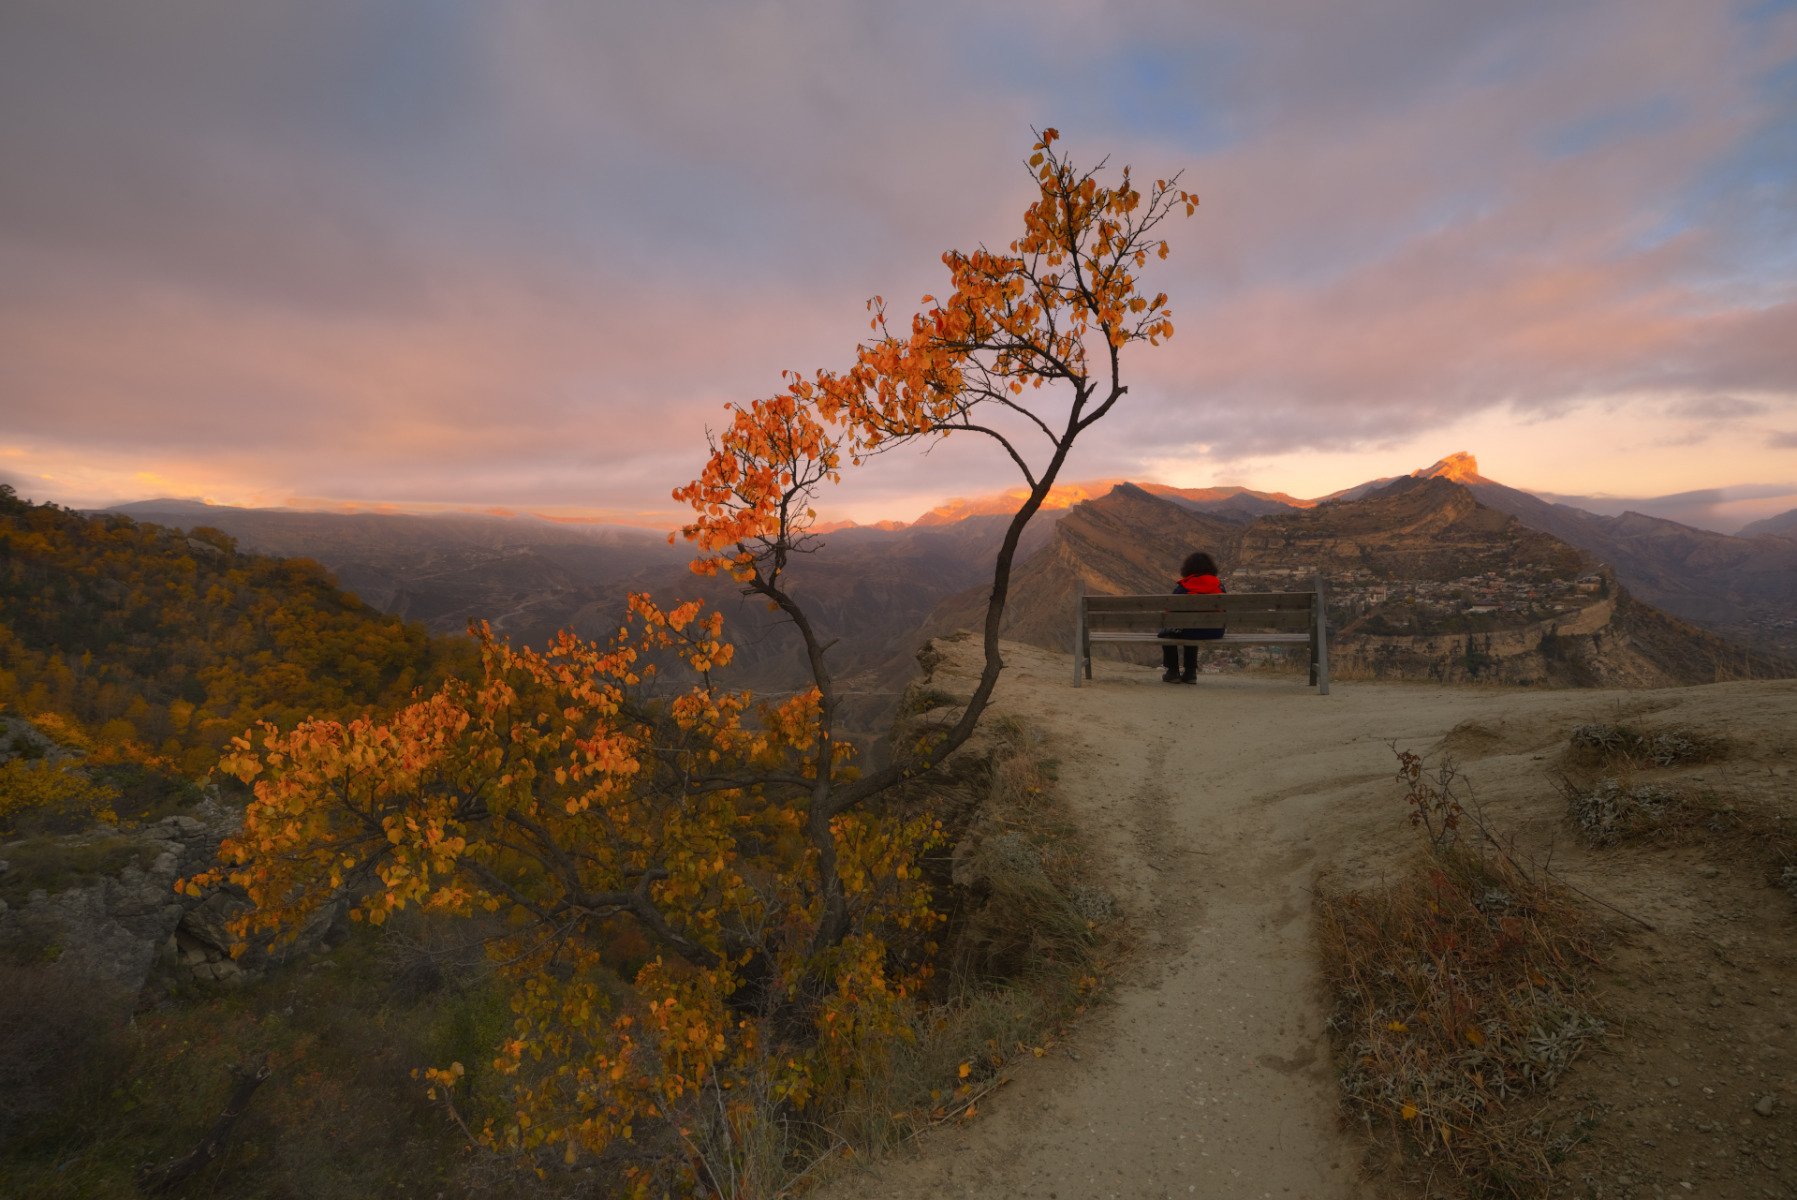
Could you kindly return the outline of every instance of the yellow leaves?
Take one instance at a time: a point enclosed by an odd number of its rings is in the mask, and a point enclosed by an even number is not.
[[[959,1078],[965,1079],[970,1075],[972,1067],[970,1062],[964,1062],[959,1065],[957,1072]]]
[[[1400,1108],[1400,1115],[1402,1119],[1408,1121],[1416,1118],[1419,1111],[1415,1105],[1407,1102]]]
[[[1404,1022],[1394,1020],[1388,1023],[1387,1028],[1393,1032],[1402,1033],[1410,1032],[1408,1027]]]

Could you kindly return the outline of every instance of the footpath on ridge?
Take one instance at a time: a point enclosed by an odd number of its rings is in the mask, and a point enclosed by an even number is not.
[[[1107,995],[1044,1059],[1024,1061],[967,1125],[942,1128],[825,1190],[837,1200],[903,1200],[950,1196],[1075,1198],[1191,1196],[1319,1200],[1376,1195],[1359,1170],[1361,1143],[1340,1125],[1312,937],[1312,887],[1322,870],[1339,886],[1372,883],[1412,845],[1389,743],[1427,752],[1463,722],[1507,730],[1508,753],[1484,756],[1478,768],[1490,795],[1539,789],[1540,753],[1601,705],[1631,703],[1630,694],[1342,682],[1323,698],[1296,676],[1202,675],[1197,687],[1165,686],[1154,668],[1099,661],[1089,686],[1073,689],[1069,657],[1009,642],[994,711],[1020,718],[1046,737],[1045,753],[1059,759],[1059,790],[1092,855],[1095,876],[1114,893],[1137,932],[1138,948]],[[935,643],[947,656],[933,682],[950,691],[970,691],[979,647],[973,639]]]

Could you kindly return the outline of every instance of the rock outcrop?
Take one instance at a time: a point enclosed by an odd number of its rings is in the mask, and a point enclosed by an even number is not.
[[[347,900],[323,907],[296,939],[276,946],[265,939],[232,958],[229,922],[248,906],[229,886],[210,889],[199,898],[176,892],[175,883],[214,866],[221,842],[239,827],[242,815],[209,798],[188,815],[175,815],[125,833],[107,826],[57,841],[72,854],[97,841],[136,843],[141,853],[118,873],[57,891],[33,890],[23,904],[10,905],[0,898],[0,943],[84,977],[97,987],[130,1002],[153,1002],[173,984],[196,981],[236,985],[253,980],[270,967],[319,947],[345,909]]]

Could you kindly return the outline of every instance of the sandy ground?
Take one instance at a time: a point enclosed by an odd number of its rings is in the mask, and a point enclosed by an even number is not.
[[[1559,691],[1341,682],[1324,698],[1295,677],[1213,674],[1192,688],[1162,684],[1158,669],[1099,662],[1094,680],[1075,690],[1068,657],[1012,644],[996,707],[1036,725],[1060,760],[1060,790],[1093,853],[1094,872],[1119,897],[1143,944],[1117,987],[1047,1058],[1025,1061],[968,1125],[940,1130],[829,1190],[834,1197],[1255,1197],[1298,1200],[1390,1194],[1362,1175],[1362,1143],[1340,1128],[1312,941],[1312,890],[1320,876],[1335,888],[1373,882],[1411,848],[1389,742],[1426,751],[1449,749],[1465,760],[1494,817],[1544,846],[1567,835],[1546,814],[1544,764],[1577,722],[1636,718],[1686,703],[1780,738],[1797,726],[1797,682],[1751,683],[1658,692]],[[1553,861],[1562,876],[1602,891],[1604,865],[1570,844]],[[969,641],[937,670],[936,685],[960,691],[975,647]],[[1642,893],[1625,898],[1675,922],[1691,905]]]

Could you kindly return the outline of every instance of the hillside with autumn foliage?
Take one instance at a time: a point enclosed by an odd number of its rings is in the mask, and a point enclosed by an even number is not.
[[[382,614],[336,586],[336,580],[314,561],[240,553],[232,537],[201,527],[186,533],[116,515],[88,517],[50,503],[33,504],[0,484],[0,706],[68,745],[88,750],[92,762],[138,763],[188,777],[207,773],[231,738],[262,719],[288,727],[309,717],[341,717],[397,707],[419,686],[435,686],[469,651],[460,639],[433,639],[421,625]]]

